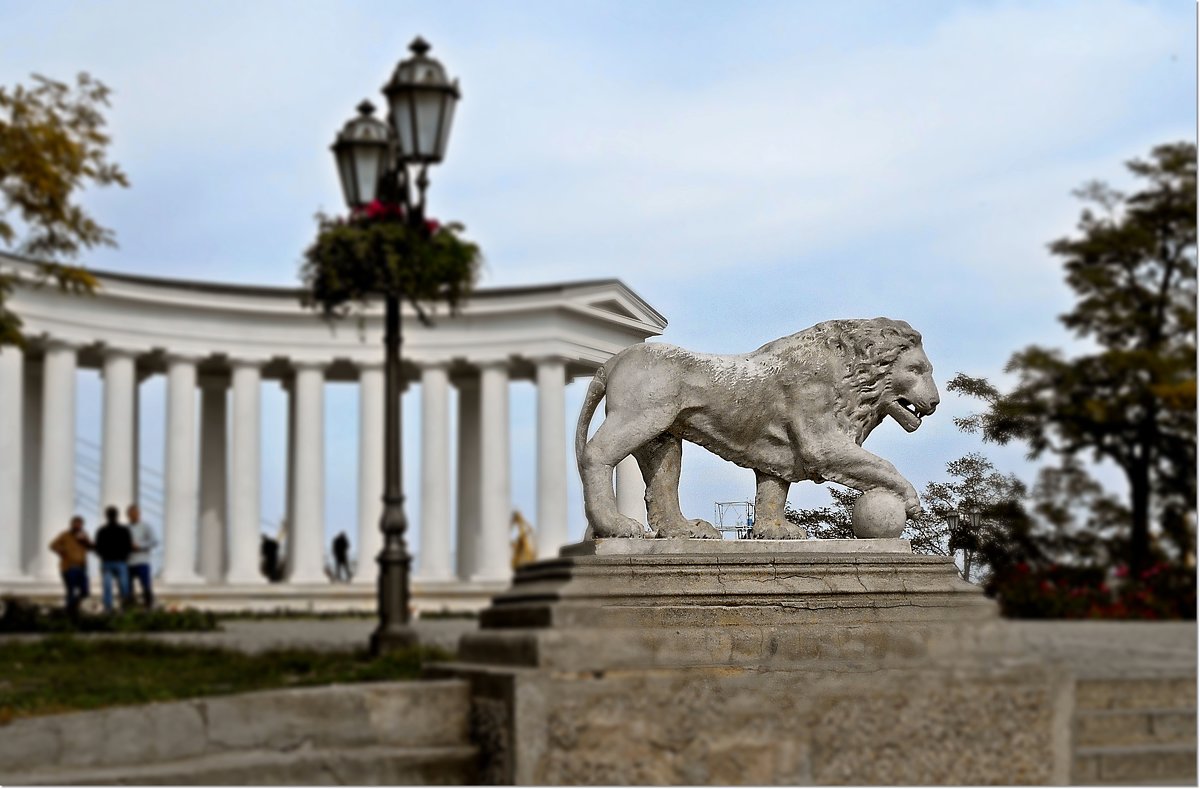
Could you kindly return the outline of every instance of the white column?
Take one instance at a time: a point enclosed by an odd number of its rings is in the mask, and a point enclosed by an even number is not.
[[[384,484],[384,371],[381,363],[361,365],[359,379],[359,445],[358,468],[358,534],[356,546],[357,560],[353,582],[374,583],[378,577],[377,557],[382,547],[382,534],[380,530]]]
[[[289,539],[289,581],[293,583],[323,583],[327,581],[323,566],[324,520],[324,409],[323,402],[324,366],[313,363],[296,363],[293,393],[295,412],[293,463],[295,471]]]
[[[198,583],[202,580],[195,571],[198,504],[196,441],[196,411],[197,357],[172,354],[167,359],[166,423],[164,484],[165,488],[164,523],[164,553],[162,580],[168,583]]]
[[[296,438],[295,432],[296,416],[296,400],[294,380],[285,380],[280,387],[286,392],[287,402],[287,430],[285,456],[285,479],[284,526],[285,552],[281,557],[286,567],[291,567],[292,537],[294,523],[293,506],[295,495],[295,460]]]
[[[220,583],[225,573],[227,508],[228,500],[227,384],[224,378],[206,377],[201,383],[200,486],[200,509],[198,545],[196,570],[208,584]]]
[[[135,391],[137,385],[134,354],[127,350],[112,348],[105,351],[103,365],[103,395],[101,507],[117,506],[123,514],[127,506],[137,501],[134,470],[135,458],[134,444],[136,433]]]
[[[480,463],[480,383],[478,377],[472,376],[458,380],[457,483],[457,528],[456,573],[459,580],[469,580],[477,571],[478,536],[481,522]]]
[[[481,486],[481,526],[478,544],[476,580],[504,580],[511,577],[511,549],[509,537],[511,518],[508,387],[509,383],[507,365],[503,362],[492,362],[481,365]]]
[[[40,504],[44,375],[44,361],[26,358],[24,373],[23,467],[23,484],[25,493],[22,504],[22,545],[21,562],[27,576],[35,575],[44,553],[48,552],[48,548],[41,540]]]
[[[619,512],[644,524],[648,523],[645,501],[646,487],[638,465],[634,456],[629,456],[620,462],[616,468],[616,491],[617,507]]]
[[[539,558],[554,557],[567,541],[567,471],[565,388],[566,379],[564,362],[559,359],[539,359],[536,367],[537,399],[537,554]]]
[[[422,407],[421,488],[421,536],[416,577],[422,580],[450,580],[452,576],[450,556],[451,523],[450,518],[451,498],[449,428],[449,383],[447,363],[430,363],[421,368]]]
[[[75,478],[75,433],[76,348],[57,341],[51,341],[45,352],[43,389],[39,547],[34,564],[36,577],[41,581],[58,578],[57,560],[47,547],[56,535],[67,528],[74,512]]]
[[[0,347],[0,581],[18,580],[24,576],[22,565],[23,497],[22,483],[24,462],[22,455],[24,448],[23,436],[24,406],[24,352],[15,346]]]
[[[226,583],[242,584],[266,582],[259,570],[260,532],[259,524],[261,501],[260,487],[261,473],[261,373],[259,360],[239,360],[232,361],[232,413],[231,436],[229,521]]]

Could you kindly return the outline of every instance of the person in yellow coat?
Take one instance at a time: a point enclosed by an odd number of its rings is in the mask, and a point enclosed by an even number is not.
[[[512,526],[516,529],[516,533],[512,540],[512,554],[511,565],[514,569],[519,566],[536,560],[536,543],[533,528],[521,514],[519,510],[513,512]]]

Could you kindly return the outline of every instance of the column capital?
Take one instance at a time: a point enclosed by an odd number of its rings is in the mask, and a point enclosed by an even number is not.
[[[208,355],[193,351],[183,351],[169,350],[164,353],[164,358],[168,364],[178,363],[197,364]]]
[[[230,376],[222,373],[205,373],[198,376],[197,381],[197,386],[203,390],[225,390],[229,388],[230,384]]]
[[[77,351],[84,347],[87,343],[79,340],[46,336],[43,341],[44,345],[47,350],[64,350]]]
[[[330,360],[294,359],[288,359],[289,363],[293,370],[297,371],[304,370],[314,370],[324,372],[330,365]]]
[[[270,357],[263,355],[251,355],[239,354],[238,356],[229,358],[228,363],[231,369],[248,368],[260,368],[265,365],[270,361]]]
[[[560,364],[565,366],[569,360],[564,356],[557,354],[544,353],[528,356],[529,361],[538,366],[546,364]]]
[[[492,370],[502,368],[507,372],[510,366],[510,359],[506,356],[504,357],[490,357],[481,359],[471,360],[470,364],[482,370]]]
[[[128,358],[136,360],[137,357],[148,352],[148,348],[136,348],[125,345],[115,345],[104,341],[100,349],[105,360],[116,358]]]
[[[384,358],[377,358],[375,359],[369,359],[355,360],[352,362],[356,369],[361,373],[365,371],[383,371],[385,364]]]

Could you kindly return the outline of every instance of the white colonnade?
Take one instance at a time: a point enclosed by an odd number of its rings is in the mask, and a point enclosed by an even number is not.
[[[139,499],[139,385],[151,376],[166,376],[161,522],[161,582],[166,590],[267,586],[259,565],[261,536],[276,529],[262,522],[263,386],[283,384],[289,397],[288,482],[285,502],[286,573],[283,586],[305,589],[328,584],[325,503],[325,383],[350,381],[359,385],[357,519],[330,525],[349,534],[358,561],[351,586],[367,589],[376,582],[382,508],[385,392],[379,315],[369,315],[364,327],[334,329],[300,306],[297,291],[161,280],[96,272],[102,286],[94,298],[80,299],[49,289],[23,286],[26,263],[0,255],[0,269],[19,274],[11,306],[26,320],[27,348],[0,347],[0,591],[58,580],[57,560],[46,547],[76,513],[76,372],[82,368],[101,372],[99,505],[124,508]],[[510,383],[521,379],[536,384],[536,510],[532,513],[539,557],[553,556],[568,541],[567,483],[574,464],[568,444],[573,422],[566,413],[565,386],[576,377],[586,377],[615,352],[660,331],[666,322],[621,283],[606,280],[478,292],[459,319],[442,319],[432,332],[405,315],[405,383],[420,387],[421,416],[404,429],[420,435],[419,473],[420,507],[407,507],[416,591],[464,586],[493,589],[511,576]],[[643,493],[623,465],[616,475],[621,507],[636,515]],[[82,512],[93,527],[103,513]]]

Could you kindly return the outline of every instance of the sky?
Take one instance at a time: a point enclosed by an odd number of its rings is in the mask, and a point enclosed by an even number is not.
[[[463,89],[446,160],[431,174],[430,215],[463,222],[486,256],[485,287],[617,276],[669,319],[663,341],[706,352],[740,353],[829,318],[889,316],[906,320],[921,332],[944,398],[937,414],[910,436],[888,420],[864,446],[889,459],[919,488],[944,475],[946,461],[983,449],[999,468],[1033,481],[1022,447],[986,447],[952,425],[977,405],[943,390],[958,370],[1002,382],[1010,354],[1030,343],[1074,347],[1055,317],[1070,308],[1071,294],[1046,243],[1072,232],[1081,206],[1070,192],[1092,178],[1128,184],[1123,163],[1160,143],[1196,138],[1196,4],[1102,0],[1015,2],[712,2],[253,2],[0,2],[0,85],[27,81],[33,71],[62,79],[85,70],[112,87],[112,156],[130,176],[130,189],[88,191],[83,204],[115,232],[120,247],[89,252],[81,260],[96,269],[239,283],[295,285],[301,253],[314,235],[313,214],[343,210],[329,143],[363,97],[384,104],[378,90],[419,33]],[[354,530],[357,398],[353,386],[327,386],[327,531]],[[685,452],[681,499],[688,517],[711,518],[714,502],[753,498],[753,475],[690,445]],[[533,387],[513,385],[513,502],[532,520],[535,511]],[[283,512],[283,395],[269,386],[264,394],[264,520],[276,521]],[[405,397],[406,484],[413,523],[419,515],[419,390]],[[142,460],[162,468],[162,381],[143,388]],[[99,381],[81,370],[79,435],[99,440]],[[791,503],[810,507],[828,502],[825,489],[806,482],[792,487]],[[578,481],[570,477],[570,534],[584,528]],[[568,388],[568,410],[577,411],[586,381]],[[1120,476],[1107,468],[1100,476],[1119,490]]]

